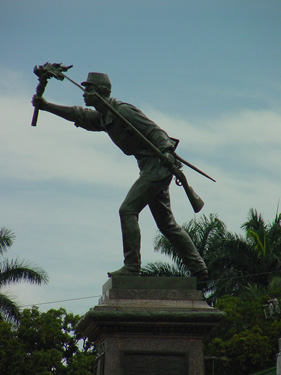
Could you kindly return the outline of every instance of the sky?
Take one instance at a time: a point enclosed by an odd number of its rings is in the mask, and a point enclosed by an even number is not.
[[[278,209],[281,196],[280,181],[281,159],[281,82],[281,2],[277,0],[144,0],[140,1],[128,0],[48,0],[0,0],[0,104],[1,116],[0,177],[1,227],[7,227],[16,234],[15,243],[6,255],[10,259],[24,260],[33,267],[40,267],[48,273],[50,281],[46,286],[34,286],[24,283],[4,290],[23,307],[38,305],[41,311],[63,307],[69,312],[82,315],[97,303],[108,272],[122,266],[122,245],[118,210],[129,188],[139,175],[134,157],[127,157],[112,143],[107,135],[78,129],[71,123],[46,112],[39,112],[37,127],[30,127],[33,110],[31,100],[38,82],[33,70],[35,65],[57,62],[74,66],[68,72],[69,76],[79,83],[85,80],[89,71],[106,72],[112,81],[112,97],[135,105],[173,137],[180,139],[178,154],[216,179],[216,184],[186,167],[184,171],[190,184],[206,203],[203,210],[195,216],[182,188],[171,183],[171,198],[174,214],[179,224],[213,213],[223,220],[230,231],[241,234],[241,225],[246,221],[251,207],[262,214],[266,222],[272,222]],[[69,82],[51,79],[43,96],[49,101],[65,105],[83,105],[82,92]],[[158,230],[147,208],[139,215],[142,234],[142,262],[169,261],[165,256],[153,251],[153,242]]]

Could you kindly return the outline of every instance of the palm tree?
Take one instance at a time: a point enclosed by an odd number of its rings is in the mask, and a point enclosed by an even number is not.
[[[210,302],[215,303],[216,299],[223,295],[238,295],[245,291],[249,286],[254,284],[258,287],[267,287],[270,283],[273,277],[280,275],[281,262],[281,214],[277,214],[273,222],[269,224],[265,224],[262,216],[252,209],[246,222],[241,226],[245,231],[245,236],[234,234],[228,231],[225,225],[216,215],[204,216],[197,220],[193,219],[183,227],[192,239],[208,267],[210,279],[204,290]],[[181,273],[185,277],[188,273],[188,266],[185,262],[185,258],[177,253],[167,239],[159,233],[155,240],[155,250],[170,256],[175,263],[176,271]],[[158,268],[160,264],[143,268],[143,274],[155,275],[159,276]]]
[[[260,214],[258,214],[256,210],[251,209],[248,220],[241,227],[245,230],[247,239],[252,249],[256,254],[257,260],[257,272],[264,273],[264,274],[261,280],[256,282],[267,287],[271,282],[274,277],[280,275],[281,269],[281,215],[277,213],[272,223],[266,224]]]
[[[224,223],[215,214],[210,214],[208,218],[205,214],[198,220],[194,219],[190,220],[187,224],[183,225],[183,229],[189,234],[198,250],[200,254],[206,261],[210,258],[211,259],[210,255],[220,254],[219,249],[226,236],[227,231]],[[161,262],[150,264],[142,268],[141,273],[144,276],[178,276],[187,277],[191,275],[186,260],[185,255],[175,251],[169,240],[160,233],[156,237],[154,243],[154,249],[172,258],[175,264],[171,265]],[[206,291],[212,291],[214,287],[211,282],[203,289]]]
[[[198,220],[194,219],[190,220],[187,224],[183,225],[183,229],[188,233],[199,252],[201,256],[205,259],[205,258],[210,250],[210,248],[216,248],[216,243],[220,240],[225,237],[226,231],[226,227],[224,223],[214,214],[210,214],[208,218],[205,214]],[[169,256],[178,264],[186,267],[185,260],[185,254],[175,253],[174,249],[170,243],[163,235],[159,233],[156,237],[154,242],[154,246],[155,250],[160,252]]]
[[[16,302],[11,299],[6,295],[1,292],[1,288],[11,284],[16,283],[23,281],[27,281],[27,282],[40,285],[43,283],[47,283],[48,279],[47,275],[42,269],[38,268],[31,268],[28,264],[23,261],[3,259],[0,263],[0,320],[9,320],[14,322],[18,322],[20,315],[20,311],[19,307]],[[6,228],[0,228],[0,255],[4,256],[3,255],[13,243],[15,236],[13,232]]]

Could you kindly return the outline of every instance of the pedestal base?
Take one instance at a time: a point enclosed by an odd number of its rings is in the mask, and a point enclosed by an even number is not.
[[[94,341],[99,354],[98,367],[98,375],[204,375],[203,347],[202,340],[204,336],[222,318],[223,313],[210,307],[203,299],[201,292],[196,289],[196,279],[192,278],[138,277],[112,277],[103,287],[103,293],[98,305],[93,308],[82,318],[77,327],[78,332]]]

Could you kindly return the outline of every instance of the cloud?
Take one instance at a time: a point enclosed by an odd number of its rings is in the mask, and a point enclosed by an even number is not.
[[[20,304],[59,300],[100,294],[101,284],[106,281],[106,272],[122,265],[122,248],[118,209],[129,187],[139,174],[134,158],[126,158],[112,143],[106,134],[87,132],[74,126],[70,123],[48,113],[40,112],[37,128],[30,127],[33,109],[26,95],[0,96],[0,104],[2,117],[0,159],[1,171],[2,224],[16,231],[17,240],[9,256],[23,258],[45,269],[50,277],[50,284],[42,288],[20,285],[10,290],[20,297]],[[280,141],[281,115],[275,111],[243,111],[209,119],[207,123],[172,116],[147,106],[144,112],[172,136],[180,139],[178,154],[216,178],[216,184],[187,168],[183,169],[191,185],[206,203],[201,214],[217,213],[231,231],[238,232],[251,207],[256,208],[268,222],[273,219],[280,196]],[[153,251],[153,241],[157,229],[147,208],[140,216],[140,224],[142,231],[142,263],[168,259]],[[181,224],[195,217],[183,189],[171,183],[171,200],[176,219]],[[71,307],[73,312],[82,313],[97,302],[92,300]],[[11,181],[17,185],[9,185]]]
[[[240,145],[240,144],[263,143],[275,144],[279,142],[280,138],[281,113],[273,111],[267,110],[251,111],[247,110],[237,113],[225,114],[219,117],[212,118],[207,121],[204,118],[205,124],[200,123],[193,123],[180,117],[176,118],[160,112],[154,109],[148,108],[147,111],[154,120],[169,132],[178,137],[181,135],[181,143],[186,147],[196,148],[207,147],[207,150],[214,150],[221,146],[226,146],[235,144]]]
[[[191,154],[208,165],[210,160],[218,160],[222,171],[229,169],[228,173],[234,170],[235,174],[239,173],[243,176],[243,171],[247,166],[247,172],[252,169],[253,174],[260,173],[274,173],[277,177],[277,171],[280,166],[281,118],[281,113],[272,110],[248,111],[225,115],[215,118],[209,119],[207,123],[193,123],[185,119],[175,118],[152,109],[148,110],[151,116],[155,121],[166,129],[172,135],[180,138],[179,151],[186,155]],[[213,164],[212,169],[216,166]]]
[[[69,181],[79,181],[83,183],[109,184],[114,182],[115,186],[124,186],[132,181],[131,175],[137,176],[134,163],[130,160],[121,162],[122,154],[112,146],[105,134],[89,132],[75,128],[73,124],[50,114],[43,112],[39,112],[38,127],[30,127],[33,108],[29,102],[20,97],[0,97],[0,105],[2,109],[2,129],[1,134],[2,144],[0,153],[2,169],[2,177],[14,177],[31,180],[65,179]]]
[[[14,178],[33,181],[59,180],[96,186],[105,186],[126,189],[139,176],[134,158],[126,158],[112,143],[106,134],[90,132],[75,128],[71,123],[45,112],[39,112],[38,127],[30,127],[30,121],[33,109],[28,99],[21,97],[0,97],[0,105],[2,109],[1,147],[0,154],[2,178]],[[207,123],[195,123],[183,118],[171,116],[148,107],[145,112],[172,136],[180,138],[178,153],[217,179],[216,190],[221,186],[225,189],[236,187],[231,191],[236,197],[238,191],[243,198],[248,194],[252,197],[258,194],[268,195],[269,190],[275,203],[279,199],[280,167],[281,153],[280,149],[281,131],[281,114],[275,111],[245,111],[238,113],[233,113],[216,118],[209,119]],[[186,168],[185,170],[195,182],[202,186],[202,177]],[[264,185],[265,192],[260,191]]]
[[[21,70],[16,70],[10,69],[6,67],[0,66],[0,73],[1,81],[0,85],[1,91],[1,95],[6,94],[10,96],[15,93],[24,97],[24,94],[26,94],[26,77],[23,72],[19,71]]]
[[[45,112],[39,112],[38,127],[30,127],[33,109],[29,101],[20,97],[0,97],[0,103],[2,110],[2,120],[1,135],[2,143],[1,150],[2,178],[10,176],[27,179],[48,179],[57,178],[103,184],[110,184],[113,180],[115,185],[126,186],[137,176],[135,161],[131,158],[125,158],[105,134],[90,132],[75,128],[71,123]],[[243,174],[243,169],[247,166],[252,169],[254,174],[258,171],[270,173],[280,167],[281,114],[273,111],[246,111],[236,114],[232,114],[209,120],[207,124],[193,123],[186,119],[176,118],[152,109],[147,108],[147,112],[151,118],[168,132],[172,136],[180,138],[179,152],[184,156],[192,155],[207,167],[212,159],[211,171],[215,168],[214,160],[218,160],[221,170],[230,168]]]
[[[281,157],[281,113],[273,110],[243,111],[236,113],[231,113],[218,117],[209,119],[207,123],[195,123],[183,118],[175,118],[148,107],[146,111],[154,121],[164,128],[173,136],[180,138],[178,153],[187,160],[196,165],[218,181],[214,184],[186,167],[185,171],[190,183],[206,202],[203,213],[215,212],[224,220],[230,230],[239,232],[241,223],[245,221],[250,208],[255,208],[264,215],[265,220],[269,221],[273,220],[281,194],[280,183]],[[185,195],[178,195],[175,204],[180,220],[184,221],[185,215],[182,215],[180,207],[184,207]]]

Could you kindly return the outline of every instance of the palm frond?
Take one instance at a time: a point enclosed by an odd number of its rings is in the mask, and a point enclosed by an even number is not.
[[[260,256],[265,256],[266,254],[266,240],[264,235],[263,242],[262,241],[258,233],[251,229],[248,229],[247,232],[247,238],[252,239],[255,245],[254,248],[257,252],[259,257]]]
[[[160,231],[159,231],[156,236],[154,240],[154,250],[156,251],[160,251],[161,253],[169,255],[173,248],[170,242],[166,237],[162,235]]]
[[[218,219],[217,215],[211,214],[209,216],[203,215],[198,222],[197,228],[194,228],[195,232],[196,233],[188,232],[199,252],[201,256],[205,255],[215,243],[218,244],[225,235],[226,231],[226,227],[224,223],[219,219]]]
[[[13,242],[15,238],[15,234],[10,230],[4,227],[3,226],[0,230],[0,254],[7,250],[8,247],[12,246]]]
[[[154,241],[154,250],[157,251],[161,252],[161,253],[169,256],[179,267],[184,264],[185,264],[185,254],[182,254],[177,251],[176,250],[172,245],[168,239],[159,232]]]
[[[257,232],[264,231],[266,228],[267,227],[261,214],[258,214],[257,210],[253,209],[250,209],[247,221],[241,225],[241,228],[245,229],[246,231],[249,229],[255,230]]]
[[[32,284],[37,284],[39,285],[43,283],[47,283],[48,277],[46,273],[42,269],[38,268],[32,268],[27,264],[22,261],[20,261],[16,260],[5,260],[0,263],[0,286],[8,285],[9,284],[24,281],[28,282]]]
[[[20,316],[20,311],[18,305],[12,299],[5,295],[1,293],[0,294],[0,320],[5,320],[10,321],[14,323],[18,323]]]
[[[201,256],[205,257],[206,253],[209,251],[209,247],[213,245],[216,239],[223,238],[226,230],[224,223],[218,219],[217,215],[212,214],[208,217],[204,215],[199,220],[193,219],[186,224],[182,226],[182,230],[184,230],[191,239],[195,246],[198,250]],[[159,232],[155,238],[154,243],[154,247],[155,251],[159,251],[163,254],[168,255],[176,263],[178,267],[184,267],[187,272],[187,265],[188,261],[186,251],[181,251],[181,248],[175,248],[166,237]]]
[[[157,262],[155,263],[150,263],[143,267],[140,272],[141,276],[150,276],[159,277],[163,276],[170,277],[188,277],[190,276],[189,272],[178,267],[167,263]]]

